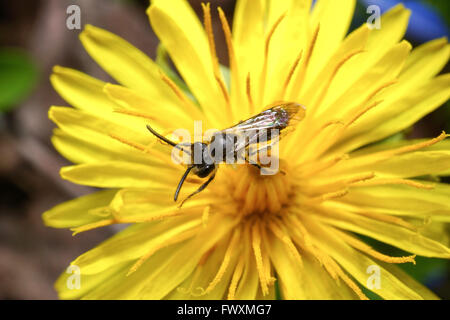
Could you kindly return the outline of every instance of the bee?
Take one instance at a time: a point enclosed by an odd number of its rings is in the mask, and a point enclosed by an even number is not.
[[[190,173],[195,175],[200,178],[210,177],[198,189],[183,200],[179,207],[180,207],[189,199],[202,191],[212,182],[215,177],[219,164],[231,159],[235,161],[242,160],[262,170],[262,166],[258,162],[250,161],[249,157],[262,150],[258,146],[252,151],[248,150],[261,143],[266,143],[264,148],[268,149],[276,143],[287,133],[291,131],[286,128],[295,128],[295,124],[302,120],[305,115],[305,106],[294,102],[278,102],[268,106],[264,111],[246,120],[240,122],[236,125],[214,133],[209,143],[199,142],[177,144],[158,133],[148,124],[147,129],[156,137],[162,141],[182,151],[190,156],[191,161],[179,182],[174,195],[174,201],[177,201],[182,185]]]

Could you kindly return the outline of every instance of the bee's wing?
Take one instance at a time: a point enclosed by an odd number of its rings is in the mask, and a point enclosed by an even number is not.
[[[267,109],[256,115],[232,127],[226,129],[221,132],[235,135],[239,138],[235,146],[235,151],[239,151],[253,144],[261,142],[267,142],[270,144],[276,143],[280,139],[295,128],[296,124],[304,118],[305,114],[305,109],[302,105],[295,103],[288,103],[280,102],[272,105]],[[277,134],[273,135],[272,129],[277,129]]]

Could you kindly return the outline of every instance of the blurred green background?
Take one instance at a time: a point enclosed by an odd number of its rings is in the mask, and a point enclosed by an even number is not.
[[[52,283],[74,258],[117,231],[113,228],[104,228],[80,234],[74,240],[70,231],[46,228],[41,221],[42,212],[61,202],[92,192],[91,188],[74,185],[60,179],[59,168],[68,164],[51,146],[50,137],[54,125],[46,118],[49,105],[66,105],[51,87],[48,79],[54,64],[75,68],[106,81],[113,81],[89,57],[77,39],[81,30],[68,30],[66,26],[66,8],[74,3],[81,7],[81,25],[90,23],[107,29],[126,39],[151,57],[156,58],[157,39],[150,27],[145,11],[148,0],[94,0],[67,1],[63,0],[39,0],[33,1],[19,0],[15,1],[0,1],[0,299],[57,299]],[[416,266],[406,264],[402,268],[437,293],[441,298],[450,299],[450,275],[448,262],[440,259],[427,259],[418,257]],[[440,129],[450,132],[450,104],[448,103],[403,133],[409,138],[434,136]],[[217,49],[221,63],[227,65],[226,48],[217,16],[213,15],[213,25],[218,44]],[[450,22],[450,2],[437,0],[422,1],[432,5],[448,26]],[[212,7],[220,5],[231,22],[235,0],[213,0]],[[384,253],[395,255],[404,254],[394,248],[366,239],[369,243]],[[353,27],[367,18],[364,4],[359,3]],[[201,1],[189,1],[201,17]],[[409,39],[415,45],[421,44],[413,39]],[[443,72],[449,72],[448,64]]]

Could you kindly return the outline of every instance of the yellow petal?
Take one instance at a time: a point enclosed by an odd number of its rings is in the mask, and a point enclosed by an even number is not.
[[[315,30],[318,25],[320,25],[320,29],[309,65],[305,83],[308,83],[314,79],[322,68],[338,47],[346,34],[351,22],[356,2],[355,0],[341,2],[330,0],[318,0],[312,9],[311,20],[312,29]]]
[[[272,286],[270,287],[269,288],[269,293],[265,295],[262,292],[260,288],[255,298],[251,300],[276,300],[276,293],[275,288],[276,287]]]
[[[310,227],[309,229],[314,235],[315,244],[320,248],[328,253],[344,269],[362,285],[368,288],[368,281],[371,274],[368,270],[369,266],[379,266],[381,281],[381,288],[372,290],[384,299],[396,299],[415,300],[424,298],[417,292],[381,266],[378,262],[373,260],[362,253],[352,248],[333,234],[333,229],[316,223],[312,224],[312,222],[309,218],[307,223]]]
[[[158,251],[146,262],[146,267],[145,265],[132,274],[127,276],[127,274],[132,264],[126,262],[117,266],[124,266],[118,270],[112,265],[111,269],[116,269],[117,271],[108,278],[108,280],[103,282],[95,287],[82,297],[84,299],[93,300],[97,300],[101,299],[106,300],[129,300],[144,299],[138,294],[144,285],[150,273],[163,267],[166,262],[175,254],[180,254],[180,249],[184,246],[185,242],[169,246]],[[106,269],[98,274],[88,275],[86,277],[95,277],[101,274],[105,273],[109,274]]]
[[[385,89],[380,97],[385,102],[370,112],[370,117],[362,118],[356,125],[354,130],[362,131],[373,125],[374,120],[381,118],[395,118],[397,114],[402,115],[406,113],[399,106],[398,100],[410,99],[411,92],[415,92],[423,90],[423,86],[428,88],[428,80],[442,69],[448,60],[450,53],[450,48],[445,38],[431,41],[415,49],[407,60],[404,69],[399,76],[398,81],[395,85]],[[444,77],[443,87],[448,85]],[[423,112],[416,120],[424,116]],[[428,92],[426,88],[424,91]]]
[[[235,289],[235,294],[233,298],[237,300],[251,300],[255,299],[258,293],[260,285],[259,280],[258,272],[252,250],[250,228],[244,228],[243,232],[242,251],[241,256],[243,267],[242,273]]]
[[[304,273],[298,260],[293,258],[283,242],[282,242],[276,237],[270,236],[272,237],[265,237],[265,244],[269,254],[271,262],[277,275],[278,286],[279,286],[283,299],[289,300],[296,299],[307,299],[308,295],[304,286]]]
[[[114,210],[116,219],[120,222],[142,222],[156,220],[169,217],[181,215],[200,215],[205,207],[213,202],[217,205],[225,204],[225,202],[212,199],[208,189],[187,202],[180,209],[179,203],[175,203],[173,197],[176,184],[171,185],[173,186],[159,187],[155,189],[147,188],[142,190],[138,189],[123,189],[118,193],[111,204],[111,208]],[[197,184],[186,184],[183,189],[188,195],[193,192],[200,186]]]
[[[351,153],[352,157],[357,157],[371,154],[376,152],[388,150],[403,147],[409,145],[422,144],[430,139],[401,139],[403,140],[391,141],[386,141],[382,143],[379,143],[367,146],[357,150]],[[423,151],[450,151],[450,139],[446,139],[421,149]]]
[[[360,215],[340,210],[332,209],[333,216],[318,218],[326,223],[342,229],[362,234],[412,253],[428,257],[450,258],[450,249],[444,245],[421,234],[420,231],[414,231],[389,223],[383,222]]]
[[[241,92],[246,92],[247,76],[250,74],[252,93],[254,95],[259,91],[259,81],[263,63],[264,56],[265,30],[264,18],[266,10],[266,1],[260,0],[242,0],[237,2],[234,15],[233,22],[232,34],[235,47],[236,57],[238,62],[239,82],[241,87],[237,90]],[[251,109],[247,100],[241,101],[242,105],[243,118],[250,116]],[[255,95],[252,99],[260,99],[259,94],[256,98]]]
[[[339,144],[332,151],[343,152],[355,149],[366,144],[385,138],[410,126],[426,115],[434,110],[450,98],[450,74],[444,74],[433,79],[404,96],[400,97],[391,103],[383,103],[371,110],[369,115],[361,118],[351,127],[346,131]]]
[[[156,166],[157,164],[148,165],[118,161],[107,161],[109,162],[94,163],[63,167],[60,172],[62,178],[70,181],[74,183],[103,188],[138,188],[161,187],[176,186],[178,178],[174,169],[163,164]]]
[[[99,134],[95,134],[95,139],[91,140],[84,136],[74,136],[56,128],[53,133],[51,140],[56,150],[67,159],[75,164],[88,163],[107,161],[122,159],[132,162],[144,163],[148,163],[149,157],[143,153],[139,154],[135,150],[121,144],[107,136]]]
[[[415,48],[407,60],[404,68],[399,77],[399,82],[407,84],[409,88],[421,83],[436,75],[444,67],[448,60],[450,55],[450,46],[448,43],[447,38],[439,38],[441,39],[436,39],[423,44]],[[395,89],[399,91],[399,88]]]
[[[118,190],[104,190],[106,191],[101,191],[77,198],[60,204],[45,212],[42,217],[45,225],[57,228],[67,228],[80,226],[102,220],[105,218],[105,214],[109,216],[107,209],[107,207],[115,195]]]
[[[293,97],[294,101],[298,99],[307,107],[307,116],[291,135],[284,150],[304,150],[301,145],[307,145],[310,140],[304,138],[309,135],[314,135],[314,129],[317,130],[319,125],[318,121],[327,121],[331,118],[337,119],[334,111],[324,116],[323,120],[317,119],[316,115],[320,113],[324,109],[323,99],[331,95],[338,96],[339,92],[332,92],[330,86],[336,76],[345,64],[356,57],[365,47],[370,30],[364,26],[357,29],[347,36],[331,58],[314,80],[307,84],[296,84],[304,87],[300,98],[297,91]]]
[[[124,274],[129,266],[127,263],[120,263],[112,266],[98,274],[84,274],[80,268],[79,281],[79,288],[76,287],[77,281],[75,271],[74,267],[69,266],[59,277],[55,284],[55,288],[60,299],[83,299],[87,295],[94,291],[98,291],[101,288],[110,283],[114,284],[118,281],[123,280]],[[99,295],[97,298],[101,298]]]
[[[371,30],[364,25],[363,26],[355,30],[345,38],[327,63],[317,75],[313,81],[303,84],[305,87],[302,94],[302,101],[306,106],[310,106],[316,100],[324,99],[324,97],[316,97],[321,94],[327,95],[333,92],[330,92],[331,88],[326,88],[325,92],[322,91],[323,86],[325,86],[332,76],[336,76],[336,74],[340,72],[341,68],[352,59],[356,58],[357,55],[353,56],[348,60],[346,60],[350,54],[363,51],[366,45],[368,37]],[[314,105],[314,108],[319,108],[319,105]],[[318,109],[312,112],[319,113]],[[345,60],[344,64],[341,63]],[[332,94],[336,94],[336,91]]]
[[[258,273],[255,262],[252,260],[250,255],[246,264],[236,292],[235,299],[238,300],[253,300],[257,297],[259,290],[259,282]],[[267,297],[266,295],[262,297]]]
[[[450,221],[450,205],[448,201],[450,194],[450,189],[447,184],[437,183],[433,183],[433,189],[429,190],[419,189],[403,185],[390,185],[363,187],[352,188],[351,192],[341,199],[344,203],[349,203],[358,207],[365,208],[379,212],[389,214],[415,217],[425,219],[425,218],[440,221]],[[383,199],[382,203],[379,199]]]
[[[91,112],[91,113],[104,116],[110,114],[118,106],[105,95],[102,91],[105,83],[95,78],[89,76],[79,71],[72,69],[59,66],[54,66],[52,75],[50,76],[50,80],[54,88],[66,102],[77,108]]]
[[[286,91],[285,85],[288,77],[292,70],[301,52],[305,51],[308,41],[311,36],[309,17],[311,5],[311,0],[297,0],[295,1],[272,1],[268,3],[268,17],[267,26],[273,26],[280,17],[285,15],[282,21],[277,27],[270,40],[270,43],[267,60],[267,73],[264,94],[264,105],[274,102],[286,99],[282,94],[282,90]],[[250,28],[255,26],[248,25],[244,28]],[[243,13],[249,15],[252,13]]]
[[[93,138],[88,136],[90,134],[98,133],[108,136],[113,133],[124,135],[134,141],[142,143],[148,143],[152,139],[145,126],[126,126],[130,117],[123,115],[115,114],[116,118],[114,122],[107,118],[84,111],[66,107],[60,107],[52,106],[49,111],[49,118],[53,121],[65,132],[76,136],[82,135],[86,135],[87,138]]]
[[[360,165],[357,158],[350,159],[345,165],[345,169],[341,170],[336,167],[336,174],[338,175],[350,172],[352,173],[359,172],[374,172],[377,178],[404,178],[438,174],[445,172],[450,169],[450,151],[419,151],[395,156],[382,160],[374,158],[374,160]]]
[[[193,10],[185,0],[165,0],[163,1],[153,1],[147,12],[149,16],[153,29],[164,46],[168,51],[175,65],[192,92],[202,107],[204,113],[213,121],[212,125],[221,128],[224,124],[220,120],[224,109],[225,111],[225,101],[221,98],[222,94],[214,77],[213,66],[207,38],[204,30]]]
[[[323,265],[322,265],[311,257],[305,257],[303,265],[304,273],[308,276],[304,276],[306,289],[309,293],[310,299],[321,300],[353,300],[358,299],[358,296],[347,286],[341,281],[333,279],[325,270]]]
[[[303,128],[296,133],[297,137],[303,134],[310,135],[301,139],[304,143],[304,147],[294,148],[291,156],[299,161],[308,161],[307,157],[316,157],[322,150],[327,149],[338,141],[343,140],[358,125],[365,119],[373,119],[373,109],[383,108],[383,100],[379,96],[385,87],[393,84],[401,70],[411,49],[411,45],[407,41],[403,41],[394,46],[368,70],[357,79],[353,75],[348,77],[357,80],[346,91],[338,92],[336,88],[340,85],[335,77],[326,93],[321,91],[318,94],[319,105],[312,106],[310,116],[306,118]],[[366,51],[351,58],[340,68],[338,74],[351,62],[362,56],[366,56]],[[320,97],[322,94],[326,95],[323,103]],[[308,142],[313,137],[312,142]]]
[[[342,284],[339,287],[336,280],[332,279],[325,271],[323,267],[309,256],[303,259],[303,266],[299,266],[298,262],[291,255],[284,244],[279,239],[275,238],[270,240],[270,251],[271,259],[278,277],[278,283],[283,299],[318,299],[322,300],[349,299],[355,298],[354,294]]]
[[[135,279],[139,279],[141,281],[129,283],[124,281],[107,294],[112,296],[121,294],[121,291],[126,290],[130,284],[139,298],[146,299],[159,299],[163,298],[176,288],[197,268],[200,261],[209,250],[215,246],[217,242],[227,235],[232,229],[236,225],[237,221],[229,216],[218,214],[211,217],[206,228],[202,228],[195,237],[185,242],[177,251],[172,253],[162,264],[151,257],[133,274],[129,277],[136,275]]]
[[[132,162],[153,163],[160,159],[158,155],[170,157],[170,148],[162,149],[163,144],[157,144],[151,151],[139,150],[117,140],[112,137],[117,136],[139,145],[141,145],[144,150],[154,138],[147,130],[144,123],[140,126],[129,128],[118,123],[91,114],[87,112],[65,107],[51,107],[49,111],[49,118],[59,126],[60,130],[56,130],[56,135],[52,139],[57,149],[69,159],[75,162],[90,162],[104,160],[123,160]],[[129,116],[117,114],[123,123],[126,124]],[[72,145],[66,140],[78,142]]]
[[[420,295],[423,299],[428,300],[435,300],[439,299],[439,297],[422,284],[418,282],[399,268],[398,266],[392,264],[381,262],[379,262],[380,266],[381,266],[390,273],[398,279],[404,283],[410,288]]]
[[[329,109],[333,110],[332,118],[335,119],[349,112],[353,114],[361,109],[354,109],[359,106],[377,91],[376,90],[385,84],[394,81],[402,69],[411,49],[411,45],[408,42],[404,41],[394,46],[369,70],[360,78],[358,79],[348,91],[340,92],[340,97],[328,107],[324,107],[322,111],[326,113]],[[329,90],[334,90],[333,86],[336,82],[335,80]],[[365,55],[363,52],[360,57]]]
[[[136,224],[129,227],[110,238],[96,247],[84,253],[71,263],[79,266],[83,274],[98,274],[117,264],[125,262],[134,262],[151,250],[166,247],[165,242],[183,233],[201,226],[200,218],[195,220],[190,217],[181,216],[164,221]]]
[[[373,33],[371,36],[371,48],[380,47],[376,44],[381,41],[387,45],[392,45],[402,39],[406,31],[408,25],[409,19],[411,13],[410,10],[405,8],[403,4],[400,3],[390,9],[381,16],[381,24],[383,26],[379,29],[373,29]],[[383,50],[382,48],[378,48],[378,50]]]
[[[386,11],[380,18],[382,27],[379,29],[371,29],[371,30],[366,48],[368,54],[364,57],[359,57],[359,59],[367,60],[367,63],[361,71],[365,72],[367,67],[374,63],[383,56],[396,44],[402,39],[407,29],[409,18],[411,14],[410,10],[406,9],[401,3]],[[378,45],[383,42],[382,46]]]
[[[439,242],[443,244],[448,247],[450,247],[450,232],[448,232],[448,223],[445,222],[435,221],[432,219],[419,220],[413,219],[406,219],[413,223],[419,226],[417,228],[420,232],[420,233],[429,238]]]
[[[189,277],[167,296],[164,298],[169,300],[202,299],[223,299],[225,298],[231,276],[238,256],[238,252],[234,252],[230,260],[228,267],[215,287],[209,292],[205,292],[206,289],[213,280],[221,266],[229,242],[227,238],[222,239],[224,240],[219,241],[210,254],[199,264],[197,268]]]
[[[151,101],[158,101],[165,102],[170,105],[176,103],[176,98],[171,90],[162,80],[160,74],[160,70],[156,63],[139,50],[121,38],[103,29],[95,27],[91,25],[86,25],[85,29],[80,35],[80,39],[86,50],[97,63],[114,78],[123,85],[147,95]]]
[[[136,128],[141,124],[131,117],[125,118],[113,111],[119,108],[119,105],[109,98],[103,91],[105,83],[97,79],[91,77],[81,72],[72,69],[55,66],[52,74],[50,78],[51,82],[55,89],[61,96],[66,101],[73,106],[87,113],[130,128]]]
[[[336,98],[354,86],[356,81],[367,72],[371,72],[373,67],[390,51],[395,44],[402,39],[407,27],[410,11],[405,9],[401,3],[381,16],[381,23],[382,27],[379,29],[373,29],[370,31],[367,43],[365,47],[365,53],[357,56],[348,61],[339,71],[335,78],[328,94],[324,101],[324,105],[328,105],[337,99]],[[352,78],[355,81],[347,81]],[[360,28],[366,28],[365,26]]]
[[[76,107],[83,110],[87,110],[92,113],[97,114],[104,114],[107,112],[111,112],[117,105],[110,101],[102,91],[104,84],[104,82],[89,76],[79,71],[72,69],[58,66],[54,66],[52,74],[50,78],[52,84],[55,89],[67,102]]]
[[[144,119],[142,124],[145,128],[145,124],[150,122],[153,127],[156,123],[157,127],[154,129],[161,128],[165,131],[167,131],[171,129],[186,128],[193,126],[192,122],[195,115],[189,110],[183,110],[180,104],[167,104],[167,101],[161,100],[151,100],[147,94],[144,96],[135,91],[122,86],[117,85],[107,84],[104,88],[104,90],[112,100],[127,110],[132,110],[148,116],[155,120]],[[201,118],[201,113],[197,109],[197,118]]]
[[[392,84],[400,72],[407,57],[411,49],[411,45],[406,41],[402,42],[394,46],[366,72],[358,79],[352,75],[350,79],[357,80],[346,91],[338,92],[335,87],[340,85],[335,78],[332,83],[325,99],[330,100],[330,104],[324,101],[320,106],[318,111],[310,118],[306,120],[305,127],[296,135],[300,135],[305,132],[315,136],[311,143],[305,144],[306,148],[294,148],[293,157],[299,159],[296,161],[304,161],[310,157],[316,157],[320,150],[327,149],[334,144],[336,140],[345,139],[341,137],[351,132],[353,128],[360,124],[361,118],[366,119],[367,118],[372,119],[372,109],[381,108],[383,103],[382,99],[378,97],[378,93],[387,86]],[[364,56],[366,53],[362,53],[349,60],[349,62],[353,61],[358,57]],[[339,75],[347,63],[339,69]],[[316,111],[312,105],[312,112]],[[329,130],[322,130],[319,128],[326,128]],[[311,127],[316,130],[307,130]],[[301,141],[310,141],[305,138]],[[344,123],[346,126],[339,125]],[[335,125],[329,126],[330,123]]]

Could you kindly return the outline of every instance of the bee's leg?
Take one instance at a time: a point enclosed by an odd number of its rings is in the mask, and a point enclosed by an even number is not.
[[[196,191],[191,194],[186,198],[185,198],[179,206],[180,209],[186,201],[195,195],[199,193],[205,189],[212,181],[215,177],[215,172],[214,172],[209,179],[196,190]]]
[[[251,162],[250,159],[246,156],[244,155],[243,159],[241,160],[243,160],[247,163],[254,166],[260,170],[262,169],[261,165],[257,164],[259,163]]]
[[[256,163],[249,163],[254,166],[260,170],[262,169],[261,165],[260,165]]]
[[[251,153],[250,156],[252,156],[260,151],[265,149],[269,149],[273,146],[271,145],[268,146],[263,148],[264,149],[259,149]],[[246,158],[243,159],[248,162],[250,164],[255,166],[259,169],[261,170],[262,168],[262,166],[256,163],[252,163]],[[286,172],[280,169],[279,172],[284,175],[286,175]]]
[[[250,164],[254,166],[260,170],[262,170],[263,167],[257,163],[253,163],[248,160],[249,159],[244,158],[245,161]],[[284,175],[286,175],[286,172],[280,169],[279,172]]]

